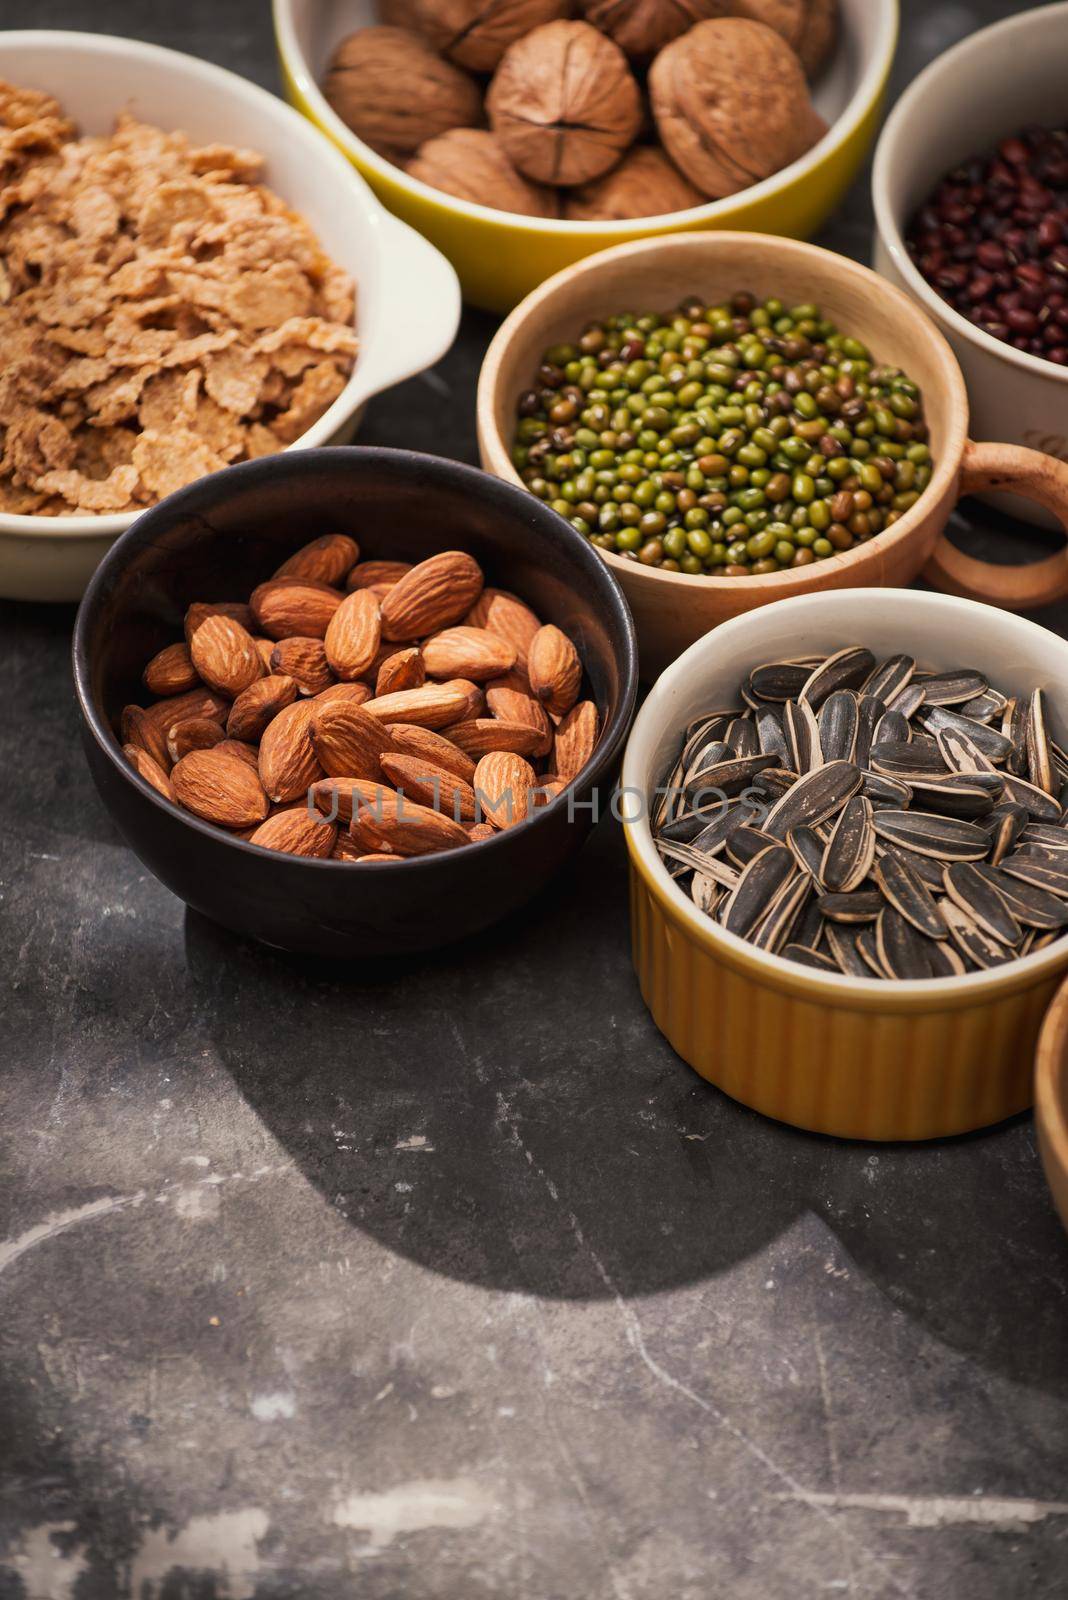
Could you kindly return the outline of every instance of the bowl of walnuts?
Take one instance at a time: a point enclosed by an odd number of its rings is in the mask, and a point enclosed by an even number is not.
[[[898,0],[400,0],[274,0],[275,25],[287,95],[346,152],[389,208],[437,244],[457,268],[467,300],[492,310],[508,310],[547,276],[606,246],[676,229],[744,229],[804,237],[817,230],[839,201],[864,157],[874,132],[897,37]]]

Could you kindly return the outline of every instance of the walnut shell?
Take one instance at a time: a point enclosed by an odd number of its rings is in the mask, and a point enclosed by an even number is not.
[[[475,72],[493,72],[508,46],[538,26],[571,15],[571,0],[385,0],[380,9],[383,21],[412,29],[420,34],[439,52],[458,65]]]
[[[789,165],[814,145],[827,129],[811,102],[806,79],[798,57],[776,32],[761,23],[729,18],[703,22],[661,51],[650,70],[649,81],[654,116],[665,149],[684,174],[711,199],[721,198],[745,189]]]
[[[580,0],[580,8],[589,22],[613,38],[628,55],[642,61],[649,60],[663,47],[698,22],[724,14],[725,0]]]
[[[645,146],[633,148],[611,172],[592,183],[567,192],[564,204],[564,218],[574,221],[619,221],[680,211],[703,204],[705,198],[674,166],[661,150]]]
[[[532,216],[555,218],[561,213],[555,190],[532,183],[515,170],[493,132],[477,129],[455,129],[424,144],[405,168],[410,175],[446,193],[500,210]]]
[[[829,57],[836,41],[838,21],[838,0],[723,0],[718,10],[723,14],[762,22],[781,35],[796,53],[810,78],[816,75]]]
[[[394,158],[397,153],[414,153],[424,142],[451,129],[482,122],[480,88],[464,73],[438,56],[418,36],[387,25],[363,28],[342,40],[333,54],[322,88],[327,101],[354,133],[375,149]]]
[[[615,43],[585,22],[558,21],[537,28],[508,48],[490,86],[486,103],[492,127],[514,165],[526,176],[538,182],[568,187],[588,182],[608,171],[633,141],[642,123],[641,95],[622,51]]]

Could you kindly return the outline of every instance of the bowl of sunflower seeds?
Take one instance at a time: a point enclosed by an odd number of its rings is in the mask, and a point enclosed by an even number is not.
[[[963,599],[903,589],[798,596],[725,624],[691,647],[660,679],[635,723],[623,768],[623,802],[632,881],[634,959],[643,994],[658,1026],[696,1070],[736,1098],[779,1119],[826,1133],[870,1139],[934,1138],[991,1124],[1031,1104],[1034,1043],[1068,957],[1068,643],[1024,619]]]

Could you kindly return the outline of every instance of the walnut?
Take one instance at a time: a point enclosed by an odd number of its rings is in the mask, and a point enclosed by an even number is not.
[[[372,148],[394,159],[398,153],[412,153],[429,139],[457,127],[482,122],[481,95],[477,84],[458,68],[441,59],[419,37],[395,27],[377,26],[360,30],[343,39],[333,54],[323,85],[324,96],[343,121]]]
[[[486,102],[491,124],[514,165],[529,178],[542,183],[571,186],[588,182],[610,169],[636,137],[642,121],[641,95],[621,49],[603,34],[584,22],[556,21],[535,29],[508,49],[491,84]]]
[[[797,54],[810,78],[816,75],[829,57],[836,41],[838,17],[838,0],[722,0],[715,13],[740,17],[762,22],[780,34]]]
[[[405,168],[410,175],[435,188],[463,199],[505,211],[540,217],[557,218],[561,211],[555,190],[532,183],[515,170],[493,132],[477,129],[455,129],[425,143]]]
[[[631,150],[615,168],[605,176],[585,186],[569,191],[565,197],[564,214],[568,221],[619,221],[680,211],[703,204],[705,196],[685,179],[661,150],[641,145]]]
[[[664,148],[684,174],[711,199],[739,192],[782,169],[811,148],[826,131],[826,125],[812,105],[804,72],[797,56],[777,33],[763,24],[738,18],[704,21],[665,48],[655,60],[648,76],[654,115]]]
[[[384,0],[381,10],[383,21],[414,29],[442,54],[460,66],[476,72],[493,72],[508,46],[537,26],[569,16],[572,8],[570,0]]]
[[[725,0],[580,0],[580,7],[589,22],[613,38],[628,55],[643,61],[651,59],[661,48],[700,21],[723,15]]]

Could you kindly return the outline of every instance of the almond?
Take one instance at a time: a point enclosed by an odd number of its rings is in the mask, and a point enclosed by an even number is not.
[[[344,681],[356,680],[368,672],[378,652],[381,634],[380,605],[377,597],[370,589],[357,589],[345,597],[331,618],[325,634],[325,647],[327,659],[336,675]]]
[[[356,704],[363,704],[372,698],[373,692],[368,684],[361,682],[359,683],[336,683],[319,693],[315,698],[317,704],[323,704],[335,700],[351,701]]]
[[[228,715],[229,705],[227,698],[207,688],[199,688],[185,693],[165,698],[156,702],[145,713],[153,725],[165,737],[176,722],[192,717],[207,716],[222,720]]]
[[[373,798],[379,787],[378,783],[354,777],[322,777],[309,786],[308,798],[318,811],[330,821],[338,821],[347,824],[351,821],[354,805],[361,795],[369,795]]]
[[[338,830],[335,844],[331,853],[331,859],[353,863],[367,859],[362,853],[361,847],[354,842],[346,830]],[[390,856],[374,857],[374,859],[392,860],[400,858]]]
[[[577,704],[566,715],[556,728],[554,739],[553,765],[555,774],[566,783],[575,778],[592,756],[598,734],[598,715],[594,702],[586,700]]]
[[[349,833],[358,842],[365,841],[375,853],[387,850],[403,856],[430,854],[468,844],[467,834],[461,825],[433,808],[420,805],[384,786],[361,785],[354,801],[354,811]]]
[[[474,778],[475,762],[446,737],[427,728],[414,725],[390,723],[386,725],[396,751],[417,756],[454,774],[469,784]]]
[[[184,629],[187,644],[191,641],[192,635],[204,620],[211,616],[220,616],[229,617],[250,632],[254,623],[251,606],[245,602],[198,603],[190,606],[185,614]]]
[[[253,639],[264,665],[265,672],[270,673],[271,669],[270,662],[274,647],[275,641],[261,636],[257,636]]]
[[[467,830],[469,842],[476,843],[494,837],[498,830],[490,823],[482,822],[468,826]]]
[[[171,763],[167,749],[165,731],[145,709],[136,705],[128,705],[123,710],[120,721],[120,737],[124,746],[129,745],[143,750],[165,773],[169,771]]]
[[[430,806],[461,822],[476,820],[475,795],[471,785],[446,768],[438,766],[420,756],[387,753],[382,756],[381,765],[383,773],[399,791],[423,805]]]
[[[417,564],[392,587],[382,601],[382,631],[385,638],[401,640],[419,638],[460,621],[480,594],[484,583],[482,571],[470,555],[459,551],[444,551]]]
[[[258,772],[258,751],[255,745],[241,740],[233,739],[226,739],[214,748],[220,753],[226,753],[246,762],[253,770]]]
[[[370,560],[358,564],[350,571],[346,580],[346,588],[350,591],[371,586],[382,591],[393,586],[399,579],[412,570],[412,564],[404,561]]]
[[[268,801],[257,775],[246,763],[229,754],[220,754],[215,748],[189,752],[173,769],[171,777],[175,797],[179,804],[202,819],[229,828],[247,827],[265,818],[268,810]]]
[[[567,781],[554,774],[548,774],[540,777],[533,797],[535,808],[541,808],[551,803],[567,786]]]
[[[150,784],[162,797],[173,802],[175,798],[171,782],[164,768],[143,749],[133,744],[125,744],[123,748],[123,753],[140,777]]]
[[[333,585],[339,585],[353,566],[359,561],[359,547],[355,540],[344,534],[328,534],[306,544],[287,559],[276,571],[275,578],[290,577]]]
[[[383,723],[364,707],[351,700],[315,702],[311,728],[311,740],[323,771],[330,776],[346,776],[373,779],[381,777],[380,756],[393,749],[392,740]]]
[[[200,680],[187,645],[183,643],[176,643],[166,647],[155,655],[144,670],[143,681],[147,691],[158,696],[174,695],[194,689]]]
[[[300,798],[323,773],[311,740],[310,731],[315,702],[305,699],[299,699],[279,712],[265,730],[260,743],[258,761],[260,778],[269,798],[277,803]]]
[[[496,677],[508,671],[516,662],[516,647],[487,629],[459,626],[445,629],[435,634],[424,643],[422,652],[428,675],[439,679],[464,678],[473,681]]]
[[[503,830],[525,820],[533,808],[533,794],[537,781],[533,768],[518,754],[500,751],[492,751],[482,756],[477,765],[473,788],[481,811],[496,828]]]
[[[213,748],[225,739],[225,731],[221,723],[215,719],[203,717],[186,719],[175,724],[168,733],[166,739],[168,754],[172,763],[176,763],[192,750]]]
[[[513,672],[487,683],[485,690],[487,707],[493,716],[505,721],[525,723],[540,733],[541,743],[533,753],[540,756],[548,753],[552,744],[553,726],[544,707],[529,693],[525,676],[518,672]]]
[[[359,853],[359,847],[350,839],[349,844],[353,854],[344,856],[344,859],[349,860],[357,864],[387,864],[399,862],[405,858],[399,855],[387,852],[371,853],[365,854]]]
[[[253,683],[235,699],[227,717],[226,731],[232,740],[258,741],[272,719],[286,706],[293,703],[297,696],[297,683],[291,676],[280,673],[259,679]]]
[[[469,625],[487,629],[511,643],[516,648],[518,665],[525,667],[530,644],[541,625],[533,611],[514,595],[497,589],[485,588],[464,620]]]
[[[278,642],[273,648],[271,656],[271,672],[286,676],[295,682],[301,694],[313,696],[329,688],[334,682],[334,675],[328,663],[323,641],[319,638],[292,636]]]
[[[440,728],[463,717],[469,702],[468,686],[460,687],[455,683],[429,684],[417,688],[374,698],[366,704],[366,710],[384,723],[393,722],[412,723],[431,728]]]
[[[425,664],[421,650],[413,646],[395,652],[382,661],[377,670],[375,686],[375,697],[381,697],[387,694],[421,686],[426,680]]]
[[[464,692],[465,698],[465,708],[462,719],[456,720],[469,720],[483,716],[485,712],[485,697],[481,688],[469,680],[462,678],[449,680],[447,686]]]
[[[263,633],[276,640],[294,636],[323,638],[330,621],[342,599],[341,593],[325,584],[292,578],[274,578],[258,586],[251,596],[251,608],[257,623]]]
[[[249,843],[280,852],[309,857],[328,857],[333,850],[337,835],[336,827],[308,810],[306,804],[277,812],[262,823],[250,836]]]
[[[189,635],[189,647],[191,659],[201,679],[210,687],[231,699],[264,675],[264,665],[251,634],[236,619],[220,614],[214,614],[203,619]]]
[[[507,721],[495,718],[478,718],[451,725],[447,729],[447,737],[469,755],[478,758],[487,752],[498,751],[529,757],[536,755],[542,741],[541,733],[527,724]]]
[[[551,624],[546,624],[537,631],[528,651],[527,670],[532,692],[551,714],[562,716],[570,711],[578,696],[582,678],[582,665],[572,642],[560,629]]]

